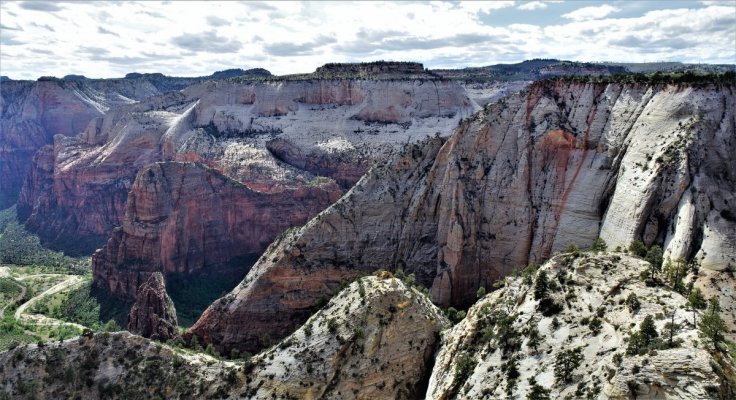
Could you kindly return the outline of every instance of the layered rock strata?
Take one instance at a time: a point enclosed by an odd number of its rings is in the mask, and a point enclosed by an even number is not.
[[[73,136],[83,131],[92,120],[105,114],[109,109],[120,105],[129,104],[161,93],[166,90],[177,90],[194,81],[171,77],[164,85],[149,77],[139,79],[81,80],[4,81],[0,93],[0,174],[3,178],[0,182],[0,210],[16,202],[21,186],[29,171],[34,153],[43,146],[52,143],[53,135]]]
[[[278,192],[311,185],[320,176],[333,178],[344,188],[351,187],[377,157],[398,144],[450,131],[461,117],[469,115],[476,107],[459,84],[440,80],[296,80],[254,81],[246,79],[232,79],[225,81],[211,81],[191,86],[181,91],[151,98],[138,104],[112,109],[103,118],[91,122],[78,138],[57,138],[54,144],[51,177],[31,180],[23,191],[19,207],[22,216],[28,216],[28,226],[49,243],[64,249],[63,238],[73,236],[89,242],[86,252],[105,243],[100,238],[122,223],[125,199],[138,171],[144,166],[157,161],[194,161],[203,163],[259,191]],[[37,181],[52,181],[50,186],[36,187]]]
[[[542,261],[573,242],[584,246],[601,236],[610,248],[625,247],[633,240],[642,240],[648,245],[660,243],[670,258],[694,258],[708,270],[727,270],[736,264],[736,221],[730,218],[730,205],[734,203],[734,134],[734,87],[714,84],[705,86],[581,83],[562,81],[539,82],[523,92],[503,100],[466,119],[444,145],[441,138],[406,147],[388,162],[376,166],[345,196],[298,231],[273,245],[229,297],[228,308],[216,302],[193,327],[193,331],[225,347],[252,342],[265,333],[280,335],[296,327],[324,293],[360,272],[400,266],[430,288],[434,301],[442,305],[471,305],[478,287],[490,288],[493,282],[519,266]],[[244,321],[255,322],[248,331],[235,328]]]
[[[179,336],[176,312],[173,302],[167,294],[163,275],[159,272],[155,272],[139,287],[136,296],[136,300],[131,309],[128,315],[128,329],[129,331],[154,340],[165,341]]]
[[[340,189],[333,181],[288,189],[275,193],[254,190],[200,163],[172,162],[155,163],[141,170],[130,191],[126,205],[126,213],[121,227],[114,229],[107,245],[93,255],[93,271],[94,285],[114,296],[135,299],[137,287],[156,272],[185,276],[224,265],[234,258],[257,254],[277,235],[294,224],[301,224],[339,197]]]

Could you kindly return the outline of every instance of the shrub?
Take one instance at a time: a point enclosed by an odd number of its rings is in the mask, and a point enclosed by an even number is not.
[[[597,238],[592,242],[591,247],[591,251],[597,252],[601,252],[606,251],[607,247],[607,245],[605,241],[601,238]]]
[[[482,287],[479,287],[476,293],[476,297],[479,299],[483,298],[486,294],[486,290],[485,287],[481,286]]]
[[[327,322],[328,329],[330,333],[335,333],[337,330],[338,325],[336,319],[334,318],[329,318]]]
[[[625,303],[632,314],[638,312],[641,306],[637,295],[633,292],[629,294],[629,295],[626,299]]]
[[[647,249],[643,242],[636,240],[631,242],[629,246],[629,251],[633,254],[640,257],[645,257],[647,253]]]
[[[550,400],[550,390],[543,387],[537,383],[534,377],[530,377],[528,381],[530,386],[526,399],[529,400]]]

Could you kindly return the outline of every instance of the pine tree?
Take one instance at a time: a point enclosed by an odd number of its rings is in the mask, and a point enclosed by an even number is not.
[[[643,321],[640,326],[640,331],[643,340],[646,345],[653,343],[657,339],[659,335],[656,329],[656,325],[655,325],[653,317],[651,315],[647,315]]]
[[[545,388],[537,383],[534,377],[528,378],[528,381],[530,386],[530,390],[527,394],[527,400],[550,400],[550,390]]]
[[[534,288],[534,299],[539,300],[546,298],[548,293],[549,284],[548,277],[546,271],[542,270],[537,275]]]
[[[650,275],[653,280],[656,276],[657,272],[661,271],[662,266],[663,262],[663,252],[660,246],[654,244],[646,253],[645,259],[650,263]]]
[[[633,254],[637,256],[642,257],[646,256],[647,252],[646,246],[640,241],[636,240],[632,242],[631,243],[629,247],[629,251]]]
[[[710,299],[708,309],[705,315],[701,319],[699,327],[700,329],[700,336],[704,341],[709,342],[714,349],[718,350],[720,343],[724,342],[725,338],[724,335],[727,329],[725,323],[719,314],[721,310],[717,299],[714,297]]]
[[[568,383],[572,381],[574,371],[581,363],[583,356],[580,348],[562,351],[557,356],[554,363],[554,375],[557,382]]]

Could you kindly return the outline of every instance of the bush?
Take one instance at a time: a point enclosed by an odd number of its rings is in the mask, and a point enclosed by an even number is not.
[[[601,252],[606,251],[607,247],[607,245],[605,241],[601,238],[597,238],[592,242],[591,247],[591,251],[597,252]]]
[[[466,314],[466,312],[462,310],[457,310],[457,309],[453,307],[449,307],[446,311],[445,313],[448,319],[452,324],[456,324],[458,323],[465,318]]]
[[[647,253],[647,249],[643,242],[636,240],[631,242],[629,246],[629,251],[633,254],[640,257],[645,257]]]
[[[528,381],[530,386],[526,399],[529,400],[550,400],[550,390],[543,387],[536,382],[535,378],[531,377]]]
[[[637,295],[633,292],[629,294],[629,295],[626,299],[625,303],[632,314],[638,312],[641,306]]]

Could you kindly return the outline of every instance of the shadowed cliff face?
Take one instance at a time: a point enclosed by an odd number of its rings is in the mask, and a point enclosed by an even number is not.
[[[130,191],[121,227],[114,229],[107,245],[93,256],[94,285],[117,297],[135,298],[137,288],[153,273],[188,275],[224,265],[232,259],[257,254],[281,232],[294,224],[302,224],[322,209],[339,198],[341,191],[334,182],[295,188],[277,193],[269,193],[256,191],[201,164],[176,162],[160,162],[147,167],[140,172]]]
[[[3,178],[0,182],[0,209],[7,207],[16,201],[23,182],[31,167],[31,161],[34,154],[40,147],[52,143],[54,135],[73,136],[83,131],[94,118],[100,117],[112,107],[132,103],[160,93],[164,90],[181,89],[188,82],[184,79],[172,78],[169,87],[159,86],[147,79],[127,80],[123,79],[71,81],[3,81],[0,97],[0,174]]]
[[[272,245],[228,299],[212,304],[191,331],[226,348],[238,343],[251,343],[266,332],[278,337],[294,329],[322,295],[356,274],[381,268],[403,267],[431,290],[434,301],[442,305],[469,305],[479,286],[487,287],[516,267],[543,260],[572,242],[585,246],[601,235],[611,248],[628,245],[632,240],[642,239],[648,244],[661,243],[669,257],[695,257],[707,269],[720,270],[736,264],[736,222],[723,216],[734,202],[734,155],[734,87],[661,86],[541,82],[466,119],[445,144],[439,139],[408,147],[387,162],[376,166],[343,198],[292,235]],[[246,330],[236,328],[246,321],[255,322]]]
[[[40,234],[49,243],[67,250],[90,251],[101,246],[112,228],[118,226],[107,248],[95,258],[96,282],[118,295],[131,298],[141,278],[132,278],[139,272],[159,271],[185,273],[247,254],[259,254],[285,228],[302,223],[329,205],[366,172],[373,160],[407,141],[414,141],[451,130],[463,115],[469,115],[476,106],[461,86],[453,82],[418,80],[377,81],[335,80],[255,82],[234,80],[205,82],[177,92],[151,98],[141,103],[119,107],[90,123],[85,131],[76,138],[56,137],[53,148],[42,151],[24,188],[19,206],[21,215],[28,215],[27,226]],[[200,201],[187,223],[166,222],[170,228],[162,230],[163,219],[181,211],[182,203],[168,197],[180,183],[188,194],[207,188],[203,181],[186,179],[162,190],[145,192],[147,176],[140,174],[143,168],[158,161],[195,162],[244,185],[250,191],[272,197],[251,209],[248,218],[255,218],[254,227],[233,238],[215,235],[196,242],[219,241],[209,260],[189,252],[191,235],[183,231],[196,224],[250,224],[249,219],[235,219]],[[125,271],[132,281],[109,285],[106,279],[116,280],[114,269]],[[158,213],[162,220],[150,220],[144,213]],[[151,228],[143,239],[140,230]],[[146,242],[146,250],[133,242]],[[72,236],[74,244],[63,241]],[[144,196],[149,203],[140,206]],[[133,199],[125,206],[130,192]],[[147,250],[161,247],[162,252]]]

